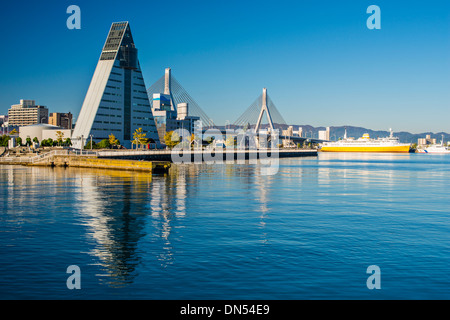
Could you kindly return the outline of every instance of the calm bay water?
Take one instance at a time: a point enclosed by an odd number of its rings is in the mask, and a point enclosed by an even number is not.
[[[450,156],[435,155],[343,154],[320,154],[318,158],[281,159],[278,174],[270,176],[260,175],[256,164],[193,165],[175,166],[168,175],[150,175],[142,173],[101,170],[0,166],[0,299],[450,299]],[[78,265],[81,270],[81,290],[69,290],[66,285],[68,265]],[[381,290],[368,290],[366,268],[375,264],[381,269]]]

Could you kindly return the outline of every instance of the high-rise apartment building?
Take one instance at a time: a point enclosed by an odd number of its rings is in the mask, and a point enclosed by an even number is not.
[[[142,128],[150,142],[160,145],[156,128],[138,58],[138,51],[135,45],[128,22],[120,22],[112,24],[101,54],[75,126],[72,138],[75,147],[79,148],[91,137],[96,142],[107,138],[112,133],[125,147],[130,148],[135,130]]]
[[[48,123],[48,109],[44,106],[36,105],[35,100],[20,100],[20,104],[12,105],[8,112],[8,126],[23,126],[36,124],[43,123]]]

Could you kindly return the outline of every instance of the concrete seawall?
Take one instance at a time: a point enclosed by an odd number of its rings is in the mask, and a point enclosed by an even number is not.
[[[139,171],[156,172],[166,172],[170,167],[170,163],[161,161],[141,161],[117,159],[101,159],[94,157],[89,157],[65,155],[57,155],[36,163],[28,164],[32,166],[60,166],[67,167],[90,168],[114,169]]]
[[[317,157],[317,150],[301,149],[296,149],[288,150],[284,149],[278,150],[263,149],[261,150],[214,150],[192,151],[151,150],[101,151],[91,154],[75,154],[71,152],[63,150],[57,151],[32,157],[4,157],[0,158],[0,164],[13,164],[18,165],[41,166],[72,167],[129,170],[152,172],[167,172],[173,162],[178,163],[195,163],[225,161],[267,159],[289,158],[298,157]]]

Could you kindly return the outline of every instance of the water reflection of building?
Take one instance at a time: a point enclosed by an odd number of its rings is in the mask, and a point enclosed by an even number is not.
[[[161,242],[160,251],[157,258],[162,267],[166,267],[173,263],[174,258],[173,253],[173,247],[171,238],[174,219],[178,224],[186,214],[187,201],[196,191],[196,186],[198,174],[201,166],[195,165],[176,165],[171,170],[171,174],[167,176],[155,176],[152,183],[150,193],[150,207],[153,227],[157,233],[156,236]]]
[[[256,199],[258,199],[260,204],[259,209],[260,207],[260,226],[262,230],[261,239],[261,243],[268,243],[266,228],[266,222],[267,216],[270,211],[269,207],[270,199],[270,193],[272,186],[273,176],[267,175],[255,175],[256,193]]]
[[[107,174],[102,171],[95,174],[87,174],[81,171],[77,180],[80,192],[75,198],[80,211],[85,217],[84,221],[89,230],[88,236],[95,242],[93,248],[89,253],[99,259],[105,273],[109,286],[122,286],[133,282],[136,275],[136,268],[142,261],[142,253],[155,257],[165,267],[173,262],[173,253],[171,241],[172,225],[174,219],[182,217],[186,214],[186,203],[189,192],[196,192],[194,187],[188,192],[187,186],[196,183],[196,166],[187,166],[183,169],[175,169],[170,175],[152,176],[147,174],[113,171]],[[148,236],[152,238],[151,244],[144,239]]]
[[[84,217],[83,223],[89,228],[88,236],[94,244],[89,254],[98,258],[106,274],[108,284],[112,286],[122,286],[132,282],[135,276],[135,271],[142,258],[137,252],[140,239],[145,235],[145,227],[146,221],[145,217],[147,192],[151,181],[151,175],[132,174],[115,171],[98,171],[88,174],[83,170],[78,172],[78,177],[77,181],[80,192],[75,195],[75,200],[80,212]]]
[[[13,206],[20,207],[29,212],[34,207],[46,214],[53,213],[66,204],[71,208],[63,212],[75,222],[83,227],[77,231],[81,233],[84,248],[82,252],[91,256],[92,264],[98,266],[100,282],[112,287],[120,287],[133,283],[140,270],[151,260],[158,261],[157,266],[153,262],[150,267],[166,268],[175,261],[175,249],[177,233],[192,206],[189,202],[199,197],[195,194],[201,189],[198,181],[199,177],[211,171],[211,165],[179,165],[173,167],[170,174],[163,176],[132,172],[101,170],[5,166],[1,166],[0,175],[5,187],[5,210]],[[265,219],[270,207],[271,177],[255,175],[256,165],[241,165],[232,169],[228,166],[217,170],[239,170],[238,174],[248,186],[249,194],[260,201],[259,215],[262,241],[266,241],[265,226]],[[40,195],[45,193],[45,201]],[[48,207],[43,206],[43,202],[48,203]]]

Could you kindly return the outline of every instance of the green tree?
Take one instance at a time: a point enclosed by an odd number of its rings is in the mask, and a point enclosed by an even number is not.
[[[9,146],[8,145],[8,141],[12,138],[11,137],[7,135],[4,135],[0,137],[0,146],[5,147]]]
[[[100,141],[96,146],[96,148],[101,149],[105,149],[110,148],[110,143],[109,139],[104,139]]]
[[[173,131],[169,131],[168,133],[167,131],[164,137],[165,144],[171,149],[177,145],[179,142],[180,144],[180,137],[177,133]]]
[[[61,145],[63,142],[64,134],[63,132],[58,130],[57,132],[56,130],[56,141],[59,146],[61,146]]]
[[[53,145],[53,141],[50,137],[49,139],[43,139],[41,142],[41,146],[51,146]]]
[[[111,133],[109,136],[109,142],[111,146],[116,146],[120,144],[119,140],[114,136],[115,135]]]
[[[30,137],[27,137],[26,140],[26,144],[27,146],[31,146],[32,145],[32,141]]]
[[[205,140],[208,144],[212,144],[215,139],[213,138],[215,137],[208,136]]]
[[[88,141],[84,148],[85,149],[91,149],[91,141]],[[97,148],[97,144],[94,142],[96,141],[92,141],[92,149],[96,149]]]
[[[234,147],[235,145],[235,138],[232,136],[228,136],[226,139],[225,144],[227,148]]]
[[[37,137],[34,137],[33,140],[33,142],[38,143],[39,143],[39,141]]]
[[[149,141],[148,140],[146,137],[146,133],[142,131],[144,130],[142,128],[138,128],[133,134],[133,141],[132,143],[137,145],[137,146],[145,144]]]
[[[18,137],[16,137],[16,142],[17,146],[21,146],[22,144],[22,138]]]
[[[63,143],[63,145],[67,146],[71,146],[72,144],[72,143],[70,138],[66,138]]]

